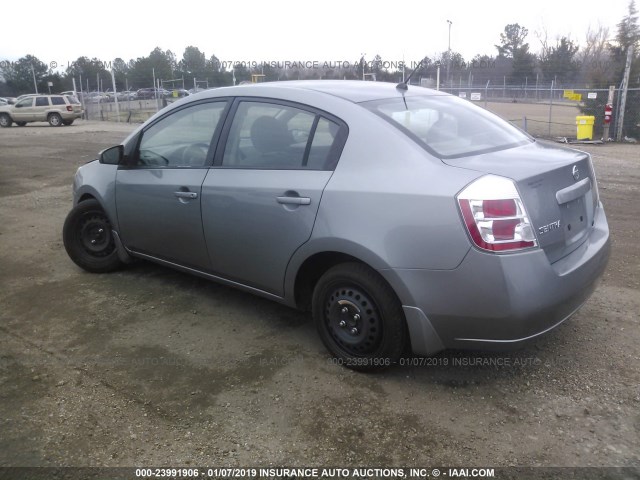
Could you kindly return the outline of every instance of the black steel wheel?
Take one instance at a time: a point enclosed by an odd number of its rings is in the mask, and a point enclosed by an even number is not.
[[[112,271],[120,267],[122,263],[118,256],[110,222],[104,211],[96,200],[91,199],[80,203],[73,208],[66,218],[63,229],[63,238],[65,249],[72,260],[80,267],[90,272],[101,273]]]
[[[407,334],[404,316],[400,303],[393,291],[380,275],[365,265],[357,263],[345,263],[329,269],[320,279],[315,287],[312,305],[314,320],[320,336],[327,349],[333,354],[336,363],[360,371],[379,369],[397,362],[405,347]]]

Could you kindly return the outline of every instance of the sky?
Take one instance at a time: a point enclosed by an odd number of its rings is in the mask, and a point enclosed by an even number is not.
[[[354,0],[325,0],[312,2],[301,0],[240,0],[223,2],[192,0],[185,2],[136,2],[120,0],[75,3],[75,8],[63,8],[57,2],[33,0],[28,3],[34,18],[26,22],[17,2],[10,0],[17,10],[4,9],[3,40],[0,44],[0,61],[12,61],[30,53],[59,71],[81,55],[107,62],[119,57],[126,61],[147,55],[156,47],[174,52],[179,60],[186,46],[195,45],[209,57],[214,54],[223,62],[300,61],[356,62],[363,54],[369,62],[377,54],[389,62],[416,61],[425,56],[433,56],[448,49],[449,27],[447,20],[451,21],[451,50],[461,53],[467,61],[477,54],[496,55],[500,34],[508,23],[518,23],[529,30],[528,42],[533,53],[541,49],[537,34],[546,30],[550,42],[565,34],[581,45],[589,27],[608,26],[611,38],[615,37],[616,25],[627,12],[628,0],[594,1],[539,0],[523,2],[500,0],[471,1],[455,0],[432,2],[425,0],[397,0],[381,2]],[[57,32],[50,32],[53,25]]]

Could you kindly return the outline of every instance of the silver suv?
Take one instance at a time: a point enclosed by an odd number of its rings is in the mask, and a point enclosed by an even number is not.
[[[52,126],[71,125],[76,118],[81,118],[83,113],[82,106],[76,98],[72,96],[62,95],[35,95],[22,98],[13,105],[0,106],[0,127],[10,127],[14,121],[19,126],[24,126],[30,122],[47,122]]]

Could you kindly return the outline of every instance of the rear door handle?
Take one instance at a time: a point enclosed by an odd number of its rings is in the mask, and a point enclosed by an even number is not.
[[[278,203],[283,204],[304,205],[308,205],[311,203],[311,199],[308,197],[285,196],[284,196],[276,197]]]
[[[174,195],[179,198],[194,199],[198,198],[198,194],[195,192],[176,191],[178,192],[174,192]]]

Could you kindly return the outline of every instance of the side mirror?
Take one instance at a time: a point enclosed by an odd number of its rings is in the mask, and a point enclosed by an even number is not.
[[[111,147],[100,152],[99,157],[99,162],[103,164],[116,165],[120,164],[123,158],[124,154],[124,147],[121,145],[116,145],[118,146]]]

